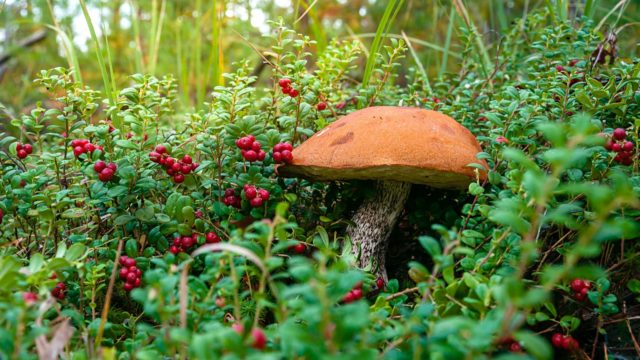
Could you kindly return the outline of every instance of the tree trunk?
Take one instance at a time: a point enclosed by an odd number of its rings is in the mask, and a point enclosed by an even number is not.
[[[380,275],[387,282],[387,275],[385,265],[385,258],[388,246],[389,236],[393,229],[397,219],[403,208],[411,188],[411,183],[392,181],[378,181],[376,185],[376,192],[375,196],[365,201],[356,212],[352,220],[353,226],[348,227],[347,232],[351,240],[353,253],[357,259],[358,266],[364,268],[371,264],[371,271]]]

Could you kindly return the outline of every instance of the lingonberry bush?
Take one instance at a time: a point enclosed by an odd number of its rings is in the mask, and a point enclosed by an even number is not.
[[[356,42],[334,41],[315,59],[307,51],[314,43],[277,23],[268,64],[274,73],[270,88],[256,88],[247,63],[238,63],[236,72],[225,75],[225,86],[217,87],[202,111],[180,115],[174,109],[175,80],[137,74],[112,102],[74,82],[70,71],[58,68],[41,72],[37,81],[61,106],[49,109],[39,107],[12,122],[21,129],[20,139],[5,134],[1,139],[0,240],[0,351],[8,357],[21,358],[63,354],[67,358],[257,358],[450,359],[603,357],[607,348],[633,348],[634,338],[628,319],[638,307],[638,244],[640,208],[637,146],[640,121],[640,59],[631,61],[602,50],[611,44],[588,23],[545,26],[549,13],[541,11],[524,18],[503,41],[492,70],[473,53],[474,34],[469,34],[460,72],[430,84],[417,70],[400,68],[407,46],[394,40],[379,53],[372,79],[364,86],[351,78],[362,55]],[[471,130],[484,146],[478,156],[490,165],[487,182],[474,181],[464,193],[415,187],[393,237],[388,264],[391,279],[388,283],[355,267],[345,229],[356,204],[372,193],[365,183],[318,183],[277,177],[275,165],[292,162],[292,148],[339,117],[359,108],[381,104],[423,107],[447,113]],[[614,343],[607,333],[631,340]]]

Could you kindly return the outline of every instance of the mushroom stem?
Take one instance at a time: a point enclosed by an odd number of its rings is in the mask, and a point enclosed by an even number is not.
[[[387,282],[387,275],[385,265],[385,258],[388,246],[389,237],[408,197],[411,187],[411,183],[394,181],[377,181],[376,186],[376,195],[366,200],[358,209],[352,219],[354,225],[347,228],[347,233],[352,241],[352,252],[356,257],[358,266],[364,268],[371,263],[371,270],[384,278]]]

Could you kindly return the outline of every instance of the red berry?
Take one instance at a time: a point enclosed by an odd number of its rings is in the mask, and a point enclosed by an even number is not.
[[[263,199],[259,197],[256,197],[250,200],[250,205],[253,207],[260,207],[263,203]]]
[[[27,157],[28,156],[27,152],[23,149],[22,149],[18,151],[17,150],[17,154],[18,158],[23,159]]]
[[[257,191],[255,187],[251,186],[244,189],[245,198],[248,200],[250,200],[256,197],[257,195]]]
[[[571,283],[570,285],[571,289],[575,292],[579,292],[585,287],[585,283],[584,280],[580,279],[574,279]]]
[[[25,292],[21,295],[23,296],[23,301],[28,305],[30,305],[36,302],[38,299],[36,294],[32,292]]]
[[[126,282],[131,283],[135,283],[135,281],[137,278],[136,274],[134,272],[130,272],[127,274],[126,281]]]
[[[174,170],[172,169],[174,168],[170,168],[166,170],[167,175],[172,176],[176,175],[176,171]]]
[[[258,141],[254,141],[251,146],[251,150],[252,150],[256,152],[260,151],[261,147],[261,145]]]
[[[192,237],[190,237],[186,236],[182,238],[182,244],[185,248],[189,248],[196,244],[196,240]]]
[[[501,143],[507,143],[509,142],[508,139],[507,139],[503,136],[499,136],[496,138],[496,142]]]
[[[163,145],[157,145],[155,148],[155,152],[156,152],[160,154],[165,154],[167,151],[166,147]]]
[[[317,104],[317,110],[321,111],[326,109],[327,106],[326,102],[321,102]]]
[[[617,140],[622,140],[626,138],[626,131],[622,128],[616,128],[613,132],[613,138]]]
[[[71,141],[70,145],[75,148],[75,147],[80,146],[80,141],[79,139],[75,139]]]
[[[263,189],[259,189],[258,191],[258,195],[265,201],[268,201],[270,196],[270,194],[267,190]]]
[[[125,266],[126,261],[128,258],[128,257],[123,255],[123,256],[120,257],[118,262],[119,262],[120,265]]]
[[[171,166],[171,171],[172,169],[174,173],[179,172],[181,171],[182,167],[179,163],[174,162]]]
[[[299,243],[294,246],[293,247],[293,251],[297,254],[303,254],[306,252],[307,248],[305,243]]]
[[[192,158],[188,155],[184,155],[182,159],[182,162],[186,164],[191,164],[192,162]]]
[[[290,85],[291,84],[291,80],[287,78],[283,78],[279,80],[279,86],[282,87],[286,87]]]
[[[220,239],[218,235],[213,232],[208,232],[205,237],[205,241],[207,244],[216,243],[220,242]]]
[[[184,174],[189,174],[192,170],[192,169],[191,165],[182,165],[181,169],[180,171]]]
[[[135,267],[137,263],[135,259],[131,258],[126,258],[124,262],[124,266],[129,267],[127,268],[134,267]]]
[[[569,61],[568,66],[574,66],[581,60],[577,59],[573,59]]]
[[[136,279],[134,283],[134,287],[139,287],[141,284],[140,274]]]
[[[343,302],[346,303],[350,303],[354,301],[354,296],[352,291],[349,291],[342,299]]]
[[[605,143],[605,146],[604,146],[606,150],[611,151],[612,151],[613,143],[614,145],[613,141],[609,140]]]
[[[98,160],[94,165],[93,167],[94,171],[98,173],[102,172],[107,166],[105,162],[101,160]]]
[[[274,161],[276,162],[280,162],[282,161],[282,157],[281,152],[274,151],[272,156]]]
[[[286,95],[290,94],[290,93],[293,89],[291,87],[287,86],[288,87],[284,87],[280,90],[284,93],[282,94],[288,94]]]
[[[291,89],[289,93],[289,96],[293,98],[297,97],[299,94],[299,92],[295,89]]]
[[[556,68],[557,71],[560,72],[564,72],[565,70],[563,66],[559,65],[557,65]]]
[[[292,154],[290,150],[283,150],[281,153],[282,161],[286,163],[290,163],[293,159],[293,158]]]
[[[84,149],[80,146],[76,146],[75,148],[74,146],[73,152],[75,157],[79,157],[80,155],[84,153]]]
[[[195,213],[195,217],[198,218],[202,218],[203,216],[203,212],[201,210],[197,210]]]
[[[134,284],[130,283],[131,282],[126,282],[123,287],[125,291],[129,292],[130,291],[134,288]]]
[[[634,149],[634,145],[633,142],[629,141],[625,141],[622,147],[624,151],[632,151]]]
[[[259,161],[263,161],[265,159],[266,155],[265,151],[261,150],[259,150],[257,156],[257,160]]]
[[[128,269],[124,268],[121,268],[119,272],[119,275],[121,279],[125,280],[127,277],[127,276],[129,273]]]
[[[197,163],[192,163],[191,166],[191,170],[194,171],[198,168],[199,164]]]
[[[509,351],[512,352],[521,352],[522,350],[522,349],[521,345],[517,342],[512,342],[509,346]]]
[[[558,348],[562,347],[563,341],[563,335],[560,333],[554,333],[552,337],[552,342],[553,346]]]
[[[171,157],[167,157],[169,158],[164,159],[163,164],[166,168],[172,167],[174,165],[175,161],[175,159]]]
[[[276,144],[273,148],[274,153],[275,152],[279,152],[283,150],[282,148],[283,144],[281,143]]]
[[[66,290],[66,286],[65,283],[61,282],[58,282],[56,285],[56,287],[58,287],[64,290],[65,288]]]
[[[376,285],[378,290],[380,290],[384,289],[385,284],[383,279],[384,278],[378,277],[376,281]]]
[[[172,245],[169,249],[170,252],[174,254],[178,254],[180,251],[178,247],[174,245]]]
[[[184,175],[180,174],[175,174],[177,175],[174,175],[173,179],[175,183],[180,183],[184,182],[185,178]]]
[[[293,146],[289,143],[282,143],[281,142],[282,150],[286,150],[291,151],[293,150]]]
[[[252,150],[249,150],[245,152],[244,155],[245,160],[250,161],[248,162],[253,162],[257,160],[257,156],[258,157],[256,152]]]
[[[107,168],[110,168],[114,173],[117,169],[117,164],[116,164],[112,162],[107,165]]]
[[[586,293],[578,292],[580,293],[576,293],[575,296],[576,300],[580,301],[581,302],[585,300],[586,298]]]
[[[247,136],[248,137],[243,137],[237,140],[236,144],[240,149],[247,150],[251,149],[251,148],[253,141]]]
[[[95,146],[90,143],[88,143],[84,145],[83,148],[85,152],[92,152],[95,148]]]
[[[264,349],[266,345],[267,339],[264,333],[261,329],[255,327],[252,331],[251,336],[252,334],[253,342],[252,347],[259,350],[263,350]]]
[[[353,290],[352,291],[354,300],[358,300],[361,299],[363,294],[361,289],[357,288]]]
[[[23,147],[23,148],[27,154],[31,154],[33,150],[32,145],[28,144],[25,144]]]
[[[88,142],[89,144],[89,140],[85,139],[80,139],[79,142],[79,146],[83,146],[87,144]]]
[[[98,176],[101,181],[106,182],[107,182],[111,180],[114,174],[113,170],[111,168],[107,167],[100,172],[99,176]]]
[[[614,143],[611,145],[611,149],[615,152],[620,152],[622,150],[622,146],[618,143]]]
[[[227,190],[226,188],[224,195],[226,196],[224,197],[233,196],[235,194],[235,190],[233,188],[229,188]]]

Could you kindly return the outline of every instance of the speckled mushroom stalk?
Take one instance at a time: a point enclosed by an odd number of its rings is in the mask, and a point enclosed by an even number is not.
[[[385,259],[389,243],[389,237],[405,204],[411,189],[412,183],[394,181],[377,181],[375,195],[362,203],[352,218],[353,226],[349,226],[347,231],[352,243],[352,252],[357,258],[358,267],[363,268],[371,265],[371,271],[381,276],[387,283],[387,276],[385,264]]]

